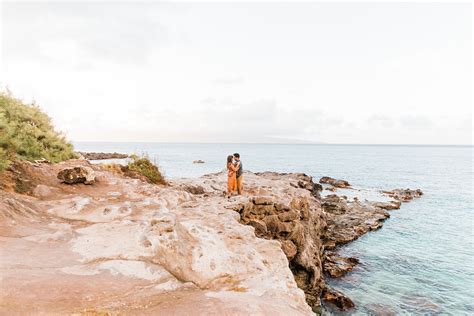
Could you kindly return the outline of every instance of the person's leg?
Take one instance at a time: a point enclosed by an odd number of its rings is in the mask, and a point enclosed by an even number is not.
[[[242,187],[243,183],[243,176],[242,174],[239,178],[238,176],[236,183],[237,181],[237,191],[240,196],[242,193],[243,185]]]
[[[227,197],[231,197],[230,196],[232,192],[234,184],[233,186],[233,184],[232,177],[228,177],[227,190]]]

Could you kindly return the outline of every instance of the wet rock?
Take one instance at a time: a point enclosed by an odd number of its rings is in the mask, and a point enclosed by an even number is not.
[[[355,307],[355,305],[352,301],[352,300],[347,297],[342,293],[336,290],[332,289],[326,288],[323,293],[323,298],[324,302],[334,305],[342,311],[346,311],[351,309]]]
[[[346,188],[350,187],[350,185],[348,181],[344,180],[340,180],[325,176],[326,177],[322,177],[319,181],[320,183],[329,184],[333,185],[335,187],[342,188]]]
[[[387,305],[375,303],[376,304],[369,304],[365,306],[364,307],[367,312],[371,315],[382,316],[394,316],[397,314],[395,310],[391,307]]]
[[[359,261],[357,258],[349,257],[344,257],[337,255],[335,252],[327,251],[325,253],[325,258],[323,266],[325,272],[329,274],[333,278],[339,278],[343,276],[353,269],[353,267],[359,263]]]
[[[81,166],[77,167],[64,169],[59,172],[57,176],[58,179],[65,183],[70,184],[84,183],[85,184],[91,184],[95,182],[95,174],[92,168],[85,166]]]
[[[401,205],[401,202],[399,201],[390,201],[388,202],[375,202],[371,204],[375,207],[376,207],[387,210],[390,210],[399,209]]]
[[[414,198],[418,198],[422,196],[423,192],[419,189],[412,190],[410,189],[393,189],[395,190],[386,191],[382,191],[382,192],[390,197],[403,202],[407,202],[413,199]]]
[[[415,293],[407,294],[401,297],[401,301],[407,306],[412,313],[417,314],[440,314],[441,310],[440,306],[432,301],[428,298]]]
[[[345,244],[358,238],[362,235],[370,231],[376,230],[382,227],[383,221],[391,216],[386,210],[376,206],[377,203],[367,202],[361,202],[357,200],[349,201],[346,198],[335,195],[328,195],[322,199],[321,205],[327,216],[327,227],[325,244],[330,244],[329,240],[335,245]]]

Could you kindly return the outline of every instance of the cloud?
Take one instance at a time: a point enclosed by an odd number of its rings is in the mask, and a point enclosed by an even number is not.
[[[391,128],[395,126],[395,119],[385,115],[375,114],[370,116],[369,116],[366,121],[369,126],[376,127]]]
[[[227,77],[222,77],[214,79],[212,82],[213,83],[217,85],[239,85],[244,83],[245,81],[243,77],[241,76],[229,76]]]
[[[102,63],[111,63],[146,64],[152,52],[167,43],[169,39],[169,34],[157,17],[147,14],[148,6],[125,3],[104,4],[98,3],[55,3],[29,3],[3,4],[2,20],[3,26],[3,57],[7,62],[13,60],[59,64],[66,66],[75,65],[76,68],[87,70]]]
[[[434,126],[434,122],[429,118],[425,116],[417,115],[403,115],[399,118],[399,122],[402,128],[405,128],[415,130],[421,129],[430,128]]]

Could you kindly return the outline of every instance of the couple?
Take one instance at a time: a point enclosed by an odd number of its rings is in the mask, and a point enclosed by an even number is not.
[[[234,153],[234,155],[229,155],[227,158],[227,167],[228,183],[227,181],[228,186],[226,194],[229,199],[231,195],[236,190],[239,195],[242,194],[243,169],[239,153]]]

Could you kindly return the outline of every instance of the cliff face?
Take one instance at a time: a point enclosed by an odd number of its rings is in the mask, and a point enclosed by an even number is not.
[[[134,314],[146,313],[228,315],[249,314],[308,315],[312,313],[306,301],[317,304],[323,284],[321,262],[322,248],[320,233],[325,224],[319,201],[312,196],[310,178],[300,174],[246,174],[246,188],[250,197],[224,198],[225,174],[217,174],[191,180],[178,180],[167,186],[152,185],[95,168],[96,182],[92,185],[60,183],[56,176],[63,168],[88,164],[84,161],[70,161],[55,165],[40,164],[23,166],[21,175],[7,175],[17,182],[30,182],[23,194],[12,192],[6,184],[0,192],[1,276],[0,313],[23,312],[50,312],[65,313],[89,311],[94,312],[118,311]]]

